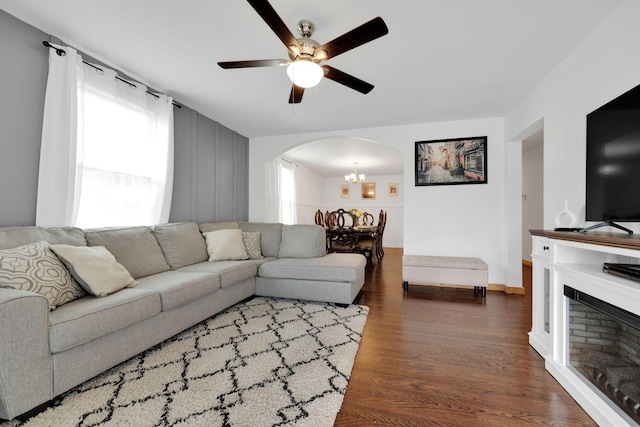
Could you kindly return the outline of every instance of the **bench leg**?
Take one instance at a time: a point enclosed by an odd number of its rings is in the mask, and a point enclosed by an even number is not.
[[[486,287],[482,287],[481,290],[482,292],[481,293],[482,297],[486,297],[486,293],[487,289]]]
[[[406,291],[408,291],[408,283],[407,281],[403,281],[403,289]]]

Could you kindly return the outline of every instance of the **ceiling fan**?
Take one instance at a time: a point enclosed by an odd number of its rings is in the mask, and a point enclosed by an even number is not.
[[[317,85],[323,76],[364,94],[368,93],[373,89],[373,85],[341,71],[328,65],[320,65],[320,63],[387,34],[389,30],[382,18],[377,17],[346,33],[322,45],[310,38],[315,28],[312,22],[303,20],[298,23],[298,29],[302,37],[296,39],[267,0],[247,0],[288,49],[289,59],[272,59],[217,62],[219,66],[225,69],[257,67],[270,67],[287,66],[287,72],[293,84],[289,97],[289,103],[300,103],[305,89]]]

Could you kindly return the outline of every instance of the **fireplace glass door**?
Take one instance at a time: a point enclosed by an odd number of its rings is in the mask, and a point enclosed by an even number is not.
[[[565,285],[563,294],[568,298],[569,308],[568,335],[569,343],[568,363],[588,381],[603,393],[610,401],[610,405],[616,405],[636,423],[640,424],[640,317]]]

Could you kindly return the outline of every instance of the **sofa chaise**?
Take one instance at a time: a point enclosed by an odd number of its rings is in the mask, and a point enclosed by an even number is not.
[[[327,254],[324,228],[314,225],[285,225],[276,223],[227,222],[223,223],[176,223],[145,227],[132,227],[83,230],[78,228],[0,227],[0,382],[0,418],[10,419],[30,411],[102,372],[239,302],[256,295],[322,301],[340,304],[351,304],[364,284],[365,257],[358,254]],[[42,255],[46,272],[55,276],[65,269],[55,270],[53,264],[62,262],[76,288],[53,295],[71,300],[52,308],[50,295],[16,288],[13,274],[22,274],[29,268],[19,263],[26,250],[28,260]],[[244,256],[233,256],[222,237],[232,235],[235,243],[239,232],[245,248]]]

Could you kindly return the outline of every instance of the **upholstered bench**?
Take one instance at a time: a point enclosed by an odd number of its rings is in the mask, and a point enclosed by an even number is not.
[[[403,255],[403,289],[408,290],[409,283],[416,284],[444,284],[468,286],[473,286],[476,293],[481,292],[482,296],[486,297],[486,290],[488,282],[488,268],[486,263],[479,258],[461,257],[430,256]]]

